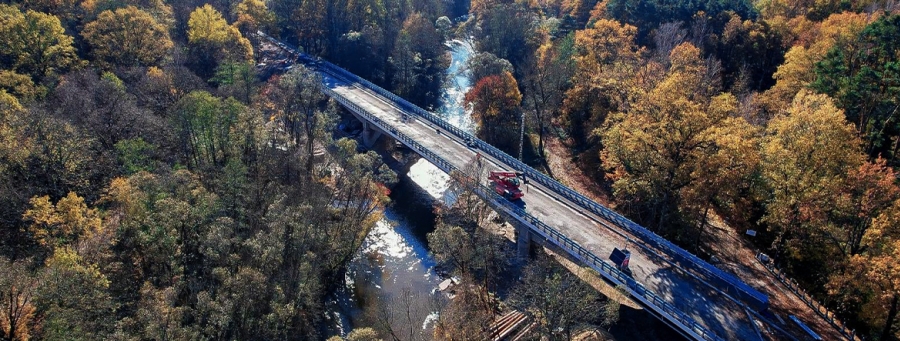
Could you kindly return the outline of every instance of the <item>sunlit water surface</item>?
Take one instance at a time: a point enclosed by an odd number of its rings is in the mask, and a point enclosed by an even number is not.
[[[441,280],[434,270],[435,262],[429,254],[426,235],[434,229],[434,217],[432,206],[435,200],[450,204],[453,198],[447,193],[449,176],[425,159],[419,159],[393,190],[391,195],[392,205],[385,210],[384,216],[366,238],[360,251],[351,262],[345,279],[346,284],[329,304],[329,314],[337,333],[346,334],[355,322],[362,322],[367,310],[378,304],[384,304],[405,291],[412,292],[426,300],[435,293]],[[465,93],[472,85],[464,65],[474,52],[470,42],[454,40],[447,43],[452,60],[446,72],[437,113],[452,124],[466,131],[474,132],[474,125],[470,112],[462,106]],[[426,313],[420,315],[423,329],[428,330],[437,318],[436,313]]]

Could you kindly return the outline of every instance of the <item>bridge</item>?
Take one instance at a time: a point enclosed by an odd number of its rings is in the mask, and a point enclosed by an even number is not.
[[[595,270],[613,285],[622,287],[650,312],[688,338],[698,340],[751,340],[796,339],[761,314],[768,306],[768,297],[730,274],[719,269],[604,206],[593,201],[431,113],[337,66],[302,53],[269,37],[271,42],[298,57],[298,61],[321,74],[323,92],[346,108],[364,123],[363,140],[369,142],[385,134],[400,142],[447,173],[461,170],[479,154],[487,169],[515,170],[524,173],[530,183],[522,206],[509,202],[483,183],[474,191],[495,210],[516,226],[518,249],[526,252],[533,240],[560,249],[570,257]],[[615,249],[627,247],[632,252],[628,273],[622,272],[603,258]]]

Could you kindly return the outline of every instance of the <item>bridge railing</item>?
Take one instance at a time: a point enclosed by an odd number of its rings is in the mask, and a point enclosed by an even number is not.
[[[365,87],[403,107],[401,108],[414,113],[440,128],[468,141],[473,141],[477,147],[489,155],[507,164],[524,173],[526,177],[544,186],[584,209],[603,218],[637,237],[640,241],[669,255],[680,266],[688,269],[729,294],[759,310],[765,309],[768,305],[768,297],[764,294],[746,284],[735,276],[723,271],[676,245],[612,210],[592,200],[527,165],[515,158],[451,124],[440,117],[411,103],[387,90],[327,61],[321,61],[317,64],[327,72],[333,73]],[[297,53],[309,60],[313,58]]]
[[[547,240],[574,256],[579,258],[592,268],[616,284],[624,285],[630,294],[634,296],[670,320],[677,322],[687,328],[690,332],[704,340],[717,341],[722,339],[688,315],[629,276],[609,264],[605,261],[555,229],[544,223],[521,208],[515,206],[486,186],[479,184],[476,193],[489,202],[506,210],[531,226]],[[417,153],[448,173],[459,170],[455,166],[408,136],[398,131],[378,117],[329,88],[323,87],[322,91],[349,109],[360,115],[406,145]]]

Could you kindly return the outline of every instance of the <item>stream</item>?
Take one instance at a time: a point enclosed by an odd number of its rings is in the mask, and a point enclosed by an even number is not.
[[[344,284],[328,303],[328,319],[332,320],[335,332],[345,336],[355,326],[372,324],[372,314],[383,314],[383,309],[396,309],[399,301],[415,305],[414,313],[406,321],[392,321],[399,325],[421,325],[422,335],[428,335],[437,316],[432,303],[441,279],[435,271],[435,262],[429,253],[426,235],[435,229],[434,221],[433,204],[437,199],[449,205],[453,200],[447,193],[449,176],[425,159],[420,159],[410,167],[408,174],[399,174],[399,183],[393,188],[390,196],[392,203],[385,209],[384,217],[366,237],[360,251],[349,264]],[[445,43],[453,60],[446,71],[441,90],[440,104],[436,112],[452,124],[469,132],[474,132],[474,123],[470,113],[463,106],[463,97],[472,84],[464,67],[474,50],[470,41],[451,40]],[[413,304],[399,297],[414,297]]]

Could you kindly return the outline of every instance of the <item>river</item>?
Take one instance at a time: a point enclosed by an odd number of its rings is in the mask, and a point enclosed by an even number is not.
[[[429,254],[426,235],[434,230],[434,220],[433,205],[436,199],[448,204],[453,200],[447,193],[449,177],[438,168],[423,158],[410,167],[408,174],[401,174],[399,183],[392,189],[391,197],[392,204],[385,209],[384,216],[366,238],[360,251],[349,265],[344,285],[329,304],[329,318],[337,328],[336,333],[346,334],[352,326],[379,323],[372,319],[371,311],[384,315],[379,309],[397,309],[401,301],[406,305],[414,304],[412,317],[405,321],[380,321],[401,328],[408,328],[412,325],[427,339],[437,314],[432,302],[441,279],[435,272],[435,261]],[[474,125],[471,115],[462,105],[465,92],[472,86],[464,66],[475,50],[469,41],[454,40],[446,42],[452,61],[446,72],[441,91],[440,104],[436,112],[452,124],[466,131],[474,132]],[[404,296],[415,298],[411,301],[397,299]]]

